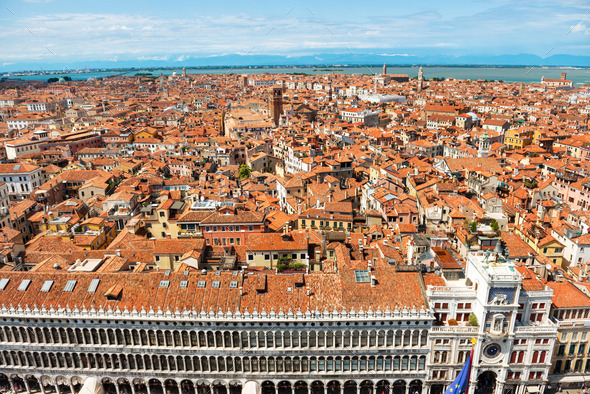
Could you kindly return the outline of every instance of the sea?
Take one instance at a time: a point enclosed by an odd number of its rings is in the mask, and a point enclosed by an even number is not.
[[[463,67],[457,66],[450,66],[446,67],[423,67],[424,77],[428,79],[433,78],[446,78],[467,79],[471,80],[480,79],[510,82],[539,83],[542,77],[555,79],[560,78],[562,72],[567,72],[567,79],[573,81],[575,86],[590,84],[590,68],[544,67],[514,67],[480,66]],[[382,66],[339,66],[319,66],[265,67],[255,66],[251,67],[187,68],[187,74],[260,74],[264,73],[277,74],[307,74],[311,75],[331,73],[354,74],[382,74]],[[19,76],[10,76],[10,78],[19,78],[25,80],[46,80],[53,77],[68,76],[75,80],[87,80],[93,78],[102,78],[115,75],[134,76],[139,73],[149,73],[155,76],[181,74],[183,68],[168,68],[162,69],[107,70],[103,71],[79,72],[69,72],[42,75],[33,73]],[[415,66],[391,67],[387,66],[387,74],[406,74],[412,77],[417,76],[419,67]]]

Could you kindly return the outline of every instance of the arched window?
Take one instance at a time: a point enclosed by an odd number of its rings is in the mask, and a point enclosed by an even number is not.
[[[404,333],[403,342],[403,346],[405,347],[410,345],[410,331],[408,330],[407,329]]]
[[[352,334],[352,341],[351,346],[356,347],[360,346],[359,345],[359,332],[357,331],[353,331]]]
[[[385,332],[381,331],[379,331],[377,339],[377,346],[379,347],[383,347],[385,344]]]
[[[420,346],[422,346],[422,347],[427,345],[428,332],[426,330],[422,330],[420,338]]]
[[[343,335],[343,346],[346,347],[352,346],[351,345],[351,332],[349,331],[345,331]]]
[[[339,348],[343,346],[343,335],[341,331],[337,331],[334,336],[334,347]]]
[[[324,331],[318,331],[317,334],[317,339],[318,347],[324,347],[326,346],[325,333]]]
[[[369,332],[369,346],[372,347],[376,347],[377,335],[376,331],[373,330]]]
[[[173,346],[173,342],[172,333],[168,330],[164,332],[164,346],[170,347]]]
[[[424,356],[420,356],[418,364],[418,370],[423,371],[425,368],[426,357]]]
[[[311,348],[315,348],[317,345],[316,337],[316,333],[315,331],[311,331],[309,334],[309,347]]]
[[[368,344],[368,335],[366,331],[362,331],[361,333],[361,337],[360,346],[362,347],[366,347]]]

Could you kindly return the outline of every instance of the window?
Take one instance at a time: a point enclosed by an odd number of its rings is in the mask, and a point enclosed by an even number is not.
[[[87,292],[92,293],[96,292],[98,286],[100,282],[100,279],[93,279],[90,284]]]
[[[576,346],[575,344],[570,344],[569,349],[569,350],[568,354],[571,355],[575,354],[575,350]]]
[[[355,270],[355,278],[357,283],[368,283],[370,282],[370,278],[369,273],[367,270]]]
[[[24,279],[20,284],[17,290],[20,291],[26,291],[28,287],[31,282],[32,281],[28,279]]]
[[[11,279],[3,278],[0,281],[0,290],[4,290],[9,282],[10,280]]]
[[[54,282],[55,281],[49,280],[48,280],[44,282],[43,286],[42,286],[40,291],[43,292],[49,292]]]
[[[264,257],[265,260],[268,261],[270,260],[270,254],[265,254]]]
[[[72,292],[76,285],[77,281],[75,280],[68,280],[68,281],[65,286],[63,291],[66,292]]]
[[[170,281],[166,280],[162,280],[161,282],[160,280],[159,287],[165,288],[168,288],[170,283]]]
[[[185,288],[188,287],[188,281],[181,281],[179,285],[181,288]]]
[[[206,282],[204,281],[198,281],[197,286],[199,288],[205,288],[206,286]]]
[[[254,259],[254,255],[252,254],[248,254],[248,259],[249,261],[253,261]]]

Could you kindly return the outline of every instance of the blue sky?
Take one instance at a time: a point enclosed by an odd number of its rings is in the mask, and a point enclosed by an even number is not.
[[[175,64],[190,63],[190,59],[231,54],[276,54],[288,56],[314,55],[325,53],[362,53],[410,55],[421,56],[437,54],[451,56],[478,55],[496,55],[529,53],[544,57],[557,54],[590,55],[590,3],[586,0],[536,1],[384,1],[344,1],[318,0],[306,2],[294,1],[250,1],[222,0],[212,1],[66,0],[0,0],[0,69],[15,64],[30,62],[53,64],[84,61],[165,60]]]

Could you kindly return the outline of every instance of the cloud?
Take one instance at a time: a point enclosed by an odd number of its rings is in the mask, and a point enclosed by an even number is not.
[[[572,33],[583,33],[581,34],[589,35],[590,33],[590,28],[588,28],[585,24],[580,21],[579,23],[571,27],[571,28],[569,32]]]
[[[31,15],[12,19],[0,26],[3,60],[10,62],[32,59],[56,62],[68,60],[107,60],[117,57],[118,61],[131,60],[153,60],[185,62],[198,57],[217,56],[223,54],[269,54],[297,56],[302,54],[337,53],[348,53],[347,47],[357,54],[369,49],[385,56],[418,56],[436,54],[460,55],[528,52],[544,55],[558,36],[562,37],[571,29],[570,34],[559,43],[558,52],[576,54],[575,47],[587,43],[588,26],[580,21],[585,13],[582,0],[569,0],[564,7],[549,1],[538,3],[495,1],[451,12],[439,5],[428,5],[441,10],[424,10],[422,5],[409,4],[397,13],[367,9],[349,16],[314,9],[314,15],[295,9],[287,15],[275,16],[261,12],[227,14],[220,10],[218,15],[204,15],[185,11],[166,17],[146,7],[140,12],[103,13],[60,12],[63,8],[56,3],[56,13],[47,14],[33,9]],[[54,53],[47,52],[46,46]]]

